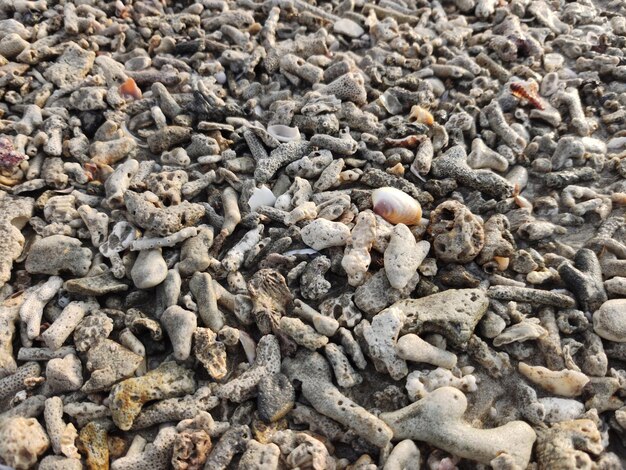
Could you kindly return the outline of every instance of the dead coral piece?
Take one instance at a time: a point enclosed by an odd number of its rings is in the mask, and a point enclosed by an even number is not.
[[[604,449],[600,433],[593,421],[588,418],[559,422],[539,431],[536,450],[539,469],[562,470],[573,468],[594,468],[595,464],[590,455],[599,455]]]
[[[240,403],[255,395],[257,391],[257,387],[261,379],[269,374],[274,374],[280,371],[281,363],[280,350],[277,339],[272,335],[269,334],[262,337],[257,346],[256,355],[256,360],[252,366],[239,376],[218,387],[215,392],[218,397],[228,399],[233,402]]]
[[[164,236],[170,235],[181,230],[186,227],[194,226],[205,215],[205,208],[199,204],[184,201],[180,204],[171,206],[166,208],[162,208],[149,201],[143,194],[139,194],[132,191],[126,191],[124,194],[124,200],[130,220],[142,228],[148,230],[157,235]]]
[[[147,445],[142,452],[120,458],[114,461],[111,465],[111,470],[164,470],[168,469],[171,463],[172,450],[177,437],[176,429],[170,426],[161,429],[153,442]]]
[[[221,341],[217,341],[217,335],[211,329],[198,327],[194,333],[194,355],[202,364],[210,375],[216,380],[220,380],[227,374],[226,353],[226,345]]]
[[[431,212],[428,232],[433,238],[433,248],[438,259],[444,262],[465,264],[473,260],[483,248],[485,236],[482,221],[474,215],[464,206],[456,201],[446,201],[438,206],[435,210]]]
[[[0,191],[0,288],[11,278],[11,270],[13,263],[21,254],[25,243],[25,239],[21,232],[22,229],[33,215],[34,207],[34,200],[29,198],[15,197],[9,195],[3,191]]]
[[[123,430],[130,430],[134,420],[140,412],[143,404],[149,401],[170,398],[193,392],[196,386],[192,371],[172,362],[166,362],[141,377],[127,379],[112,387],[109,397],[111,402],[112,418],[116,425]]]
[[[88,381],[83,385],[82,390],[86,393],[90,393],[108,390],[112,385],[121,380],[132,376],[143,360],[143,357],[135,353],[115,342],[108,339],[104,339],[99,342],[87,352],[87,369],[91,371],[91,375]]]
[[[285,313],[287,307],[292,300],[292,295],[283,276],[278,271],[271,269],[261,269],[255,273],[248,282],[248,287],[253,304],[253,312],[254,318],[259,329],[263,334],[268,334],[274,331],[278,331],[280,319]]]
[[[29,273],[40,274],[58,275],[62,272],[69,272],[74,275],[79,276],[83,276],[87,274],[92,260],[92,253],[90,249],[82,247],[80,240],[63,235],[53,235],[37,241],[32,245],[26,260],[26,269]]]
[[[25,470],[33,467],[36,463],[40,455],[44,454],[51,444],[45,431],[39,422],[34,418],[14,417],[4,420],[0,424],[0,455],[5,463],[17,470]]]
[[[458,456],[483,463],[488,464],[501,454],[508,454],[520,468],[526,468],[530,460],[533,445],[536,439],[535,431],[523,421],[512,421],[493,429],[475,429],[461,419],[467,407],[467,399],[461,391],[450,387],[443,387],[432,392],[422,399],[400,410],[381,414],[381,419],[387,423],[393,431],[393,435],[395,440],[410,439],[428,442]],[[515,435],[515,440],[509,437]]]
[[[318,412],[335,420],[348,427],[367,441],[379,447],[383,447],[388,444],[392,437],[392,430],[379,419],[341,393],[332,383],[330,367],[324,357],[315,352],[299,350],[294,358],[285,358],[282,365],[282,370],[292,381],[297,380],[302,383],[302,394]]]
[[[534,383],[539,385],[546,390],[558,395],[568,397],[573,397],[581,395],[584,388],[590,379],[583,373],[573,370],[566,369],[559,371],[553,371],[541,366],[531,366],[523,362],[519,362],[519,372]]]
[[[427,332],[439,333],[444,336],[455,346],[461,347],[468,342],[478,322],[488,309],[489,301],[484,291],[477,289],[452,289],[418,299],[409,299],[396,302],[392,307],[399,309],[406,317],[402,329],[402,333],[412,333],[419,334]]]

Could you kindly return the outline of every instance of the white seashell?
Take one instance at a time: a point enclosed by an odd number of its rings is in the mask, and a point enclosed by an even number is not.
[[[273,137],[280,142],[284,143],[286,142],[297,141],[301,139],[300,130],[296,127],[291,127],[284,125],[276,124],[278,125],[271,125],[267,127],[267,132]]]
[[[285,256],[300,255],[314,255],[319,253],[318,251],[311,248],[303,248],[301,249],[296,249],[288,251],[282,254]]]
[[[273,193],[269,188],[263,185],[259,188],[256,187],[248,201],[249,206],[251,211],[255,211],[258,207],[265,206],[273,206],[276,201],[276,198]]]
[[[420,204],[410,196],[402,191],[391,187],[384,187],[376,189],[372,193],[373,211],[389,222],[395,224],[402,223],[406,225],[415,225],[420,223],[422,214],[422,210]]]

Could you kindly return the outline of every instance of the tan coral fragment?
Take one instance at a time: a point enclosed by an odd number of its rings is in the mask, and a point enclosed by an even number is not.
[[[520,373],[531,381],[552,393],[567,397],[572,397],[579,396],[590,379],[584,374],[577,371],[566,369],[559,371],[553,371],[541,366],[532,366],[520,361],[518,368]]]

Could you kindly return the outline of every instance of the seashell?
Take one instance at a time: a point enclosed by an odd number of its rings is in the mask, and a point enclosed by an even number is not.
[[[430,126],[434,123],[434,117],[429,111],[422,107],[418,105],[414,105],[411,109],[409,116],[409,120],[413,121]]]
[[[290,127],[285,125],[278,124],[274,125],[267,126],[267,132],[273,137],[280,142],[284,143],[286,142],[297,141],[301,139],[300,130],[296,127]]]
[[[497,264],[499,272],[500,271],[505,271],[508,267],[510,262],[510,258],[508,257],[494,256],[494,260]]]
[[[264,185],[257,189],[256,187],[248,201],[249,206],[251,211],[255,211],[258,207],[265,206],[274,206],[277,198],[274,195],[271,190]]]
[[[420,223],[422,214],[422,210],[420,204],[410,196],[402,191],[391,187],[384,187],[376,189],[372,193],[373,211],[392,224],[402,223],[406,225],[415,225]]]
[[[127,98],[132,98],[137,100],[142,98],[142,94],[141,90],[136,83],[132,78],[128,78],[119,88],[119,92],[122,97]]]
[[[539,91],[537,83],[531,80],[527,82],[518,82],[510,83],[510,88],[512,95],[520,99],[525,100],[535,107],[541,110],[545,110],[545,106],[540,97],[538,93]]]

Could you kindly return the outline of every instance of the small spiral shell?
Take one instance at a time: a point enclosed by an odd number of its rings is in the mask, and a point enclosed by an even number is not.
[[[406,225],[415,225],[420,223],[422,214],[422,210],[420,204],[410,196],[402,191],[391,187],[382,187],[373,191],[372,196],[373,209],[375,213],[379,215],[392,224],[397,224],[402,223]]]
[[[418,105],[414,105],[411,109],[410,115],[408,120],[413,121],[430,126],[434,124],[434,118],[432,114],[426,109]]]

